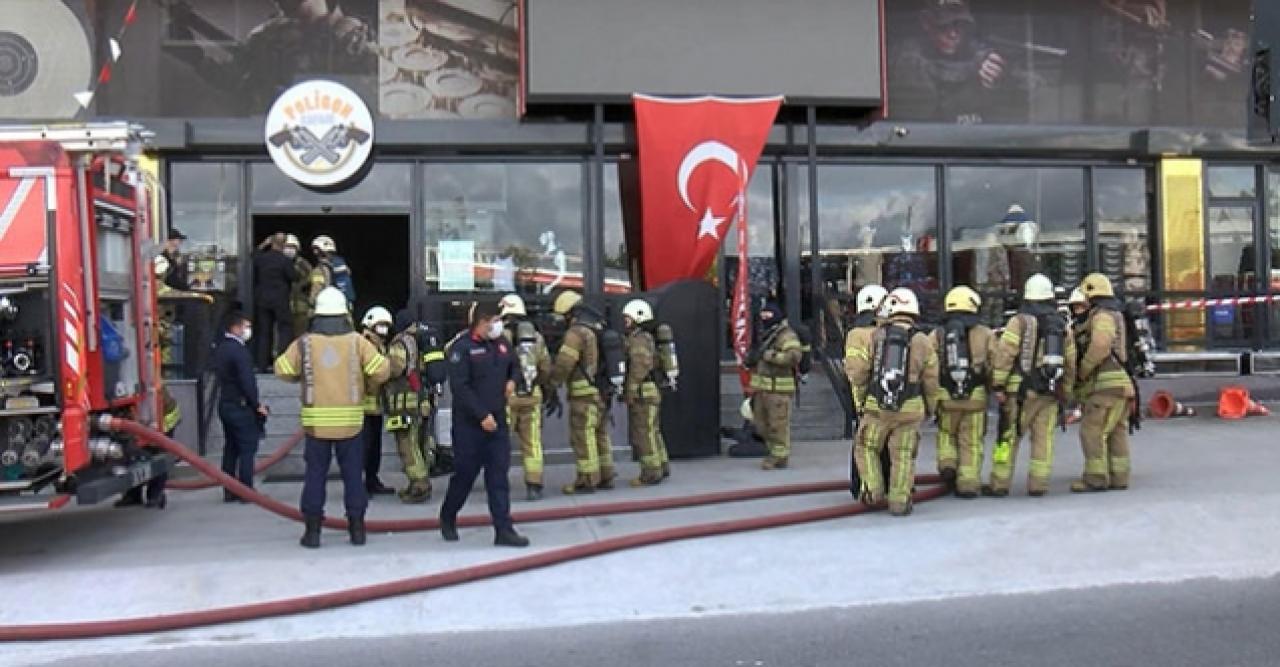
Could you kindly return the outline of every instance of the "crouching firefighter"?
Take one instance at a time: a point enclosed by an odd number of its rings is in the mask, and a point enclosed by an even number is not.
[[[1080,436],[1085,462],[1084,475],[1070,484],[1073,492],[1119,490],[1128,489],[1130,473],[1129,433],[1138,426],[1135,408],[1136,384],[1128,370],[1130,350],[1126,337],[1128,333],[1120,303],[1116,300],[1110,279],[1096,272],[1085,277],[1080,288],[1090,303],[1089,314],[1080,337],[1082,347],[1075,393],[1084,408]]]
[[[658,348],[651,330],[658,328],[650,305],[642,299],[633,299],[624,306],[623,317],[626,330],[626,378],[622,397],[628,408],[629,441],[641,465],[640,476],[630,483],[635,487],[660,484],[669,473],[669,461],[661,430],[660,413],[661,397],[657,375],[661,365]],[[663,375],[661,382],[668,382],[668,376]],[[671,338],[668,326],[666,338]],[[665,353],[674,355],[674,350]]]
[[[1000,414],[996,445],[993,451],[990,483],[982,489],[984,495],[999,497],[1008,496],[1022,434],[1029,433],[1031,447],[1027,484],[1028,495],[1041,496],[1047,493],[1053,460],[1054,433],[1064,415],[1069,389],[1074,381],[1076,366],[1076,346],[1067,317],[1057,309],[1052,281],[1042,274],[1035,274],[1025,282],[1022,308],[1006,324],[994,350],[992,384]]]
[[[444,370],[444,356],[438,345],[424,352],[419,346],[422,338],[422,325],[415,320],[411,312],[406,309],[398,312],[395,318],[396,334],[388,345],[388,356],[390,363],[390,378],[380,395],[385,419],[385,428],[394,438],[408,484],[398,495],[402,502],[410,504],[424,503],[432,497],[430,470],[434,460],[434,442],[430,435],[433,400],[432,386],[440,381]]]
[[[947,293],[944,304],[945,322],[934,334],[940,361],[939,375],[937,457],[938,470],[944,481],[954,486],[957,497],[974,499],[979,493],[986,427],[987,389],[991,368],[989,356],[994,337],[991,329],[980,323],[979,311],[982,302],[980,296],[968,286],[957,286]]]
[[[865,402],[865,389],[853,381],[859,364],[869,366],[872,362],[872,340],[880,321],[879,314],[888,293],[885,288],[877,284],[868,284],[861,288],[855,298],[856,314],[845,340],[844,370],[851,389],[851,399],[855,440]],[[860,496],[862,488],[856,460],[850,448],[850,491],[856,499]],[[882,471],[887,475],[890,466],[886,450],[881,452]]]
[[[504,323],[504,333],[515,354],[518,373],[514,392],[507,400],[508,423],[510,430],[520,446],[527,501],[541,500],[543,491],[542,408],[545,387],[550,381],[551,360],[545,340],[528,316],[524,300],[516,294],[508,294],[499,301],[499,315]],[[553,388],[547,387],[546,392],[554,392]]]
[[[787,322],[778,304],[770,302],[762,308],[759,316],[762,336],[759,344],[746,356],[745,363],[752,370],[750,383],[753,423],[769,451],[761,464],[763,471],[788,468],[791,449],[790,437],[791,411],[796,392],[798,368],[803,356],[801,340]]]
[[[854,456],[861,482],[861,501],[870,506],[880,505],[887,499],[879,452],[888,446],[891,460],[887,497],[889,511],[896,516],[909,515],[912,509],[911,498],[920,427],[938,394],[938,360],[933,338],[916,327],[920,307],[915,294],[907,288],[897,288],[887,296],[886,321],[875,330],[871,344],[873,355],[870,360],[854,359],[849,365],[851,382],[865,399],[865,407],[856,438]]]
[[[607,329],[602,315],[583,302],[581,294],[567,289],[554,300],[553,312],[566,318],[569,324],[555,358],[552,371],[552,384],[567,387],[570,414],[569,421],[570,440],[576,457],[576,480],[562,489],[565,494],[590,493],[597,489],[612,490],[616,476],[609,430],[610,393],[614,384],[621,385],[623,368],[622,349],[617,333]],[[548,398],[548,410],[552,411],[559,400]],[[610,343],[606,345],[603,337],[608,337]]]
[[[275,375],[286,382],[301,382],[301,420],[305,435],[305,478],[300,505],[305,522],[305,532],[299,543],[306,548],[319,548],[324,512],[327,476],[332,458],[336,455],[343,480],[344,500],[351,544],[364,545],[366,538],[364,518],[369,500],[363,482],[363,402],[366,386],[379,387],[389,378],[388,360],[354,330],[350,321],[347,300],[337,288],[324,288],[317,296],[314,315],[308,332],[291,343],[274,364]]]

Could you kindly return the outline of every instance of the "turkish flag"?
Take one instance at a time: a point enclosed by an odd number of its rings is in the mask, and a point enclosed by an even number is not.
[[[740,99],[709,97],[686,99],[659,98],[637,94],[633,96],[637,121],[642,221],[641,227],[644,284],[649,290],[683,278],[703,278],[715,260],[721,243],[734,221],[746,219],[746,188],[783,99],[779,97]]]

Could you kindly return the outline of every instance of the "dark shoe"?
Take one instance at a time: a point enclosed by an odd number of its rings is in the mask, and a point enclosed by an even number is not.
[[[528,547],[530,543],[529,538],[519,535],[513,528],[509,528],[504,530],[496,530],[494,542],[495,546],[504,546],[520,548]]]
[[[446,519],[443,515],[440,519],[440,531],[443,539],[448,542],[455,542],[459,540],[456,524],[456,519]]]
[[[119,500],[114,503],[113,507],[118,508],[137,506],[142,506],[143,503],[140,491],[131,490],[124,493]]]
[[[611,490],[615,489],[614,482],[616,478],[616,474],[610,474],[607,476],[602,475],[601,480],[596,486],[596,489],[601,490]]]
[[[988,484],[981,487],[981,493],[983,496],[1000,498],[1008,496],[1008,489],[997,489]]]
[[[1072,482],[1069,489],[1074,493],[1099,492],[1108,491],[1108,486],[1094,486],[1082,479],[1077,479]]]
[[[973,491],[961,491],[957,490],[955,494],[956,497],[962,499],[974,499],[978,497],[978,493]]]
[[[898,506],[890,505],[889,512],[892,516],[899,517],[903,517],[911,515],[913,511],[913,506],[909,501],[906,505]]]
[[[432,496],[432,488],[429,482],[423,482],[421,483],[411,483],[410,486],[398,494],[399,499],[406,504],[421,504],[430,500]]]
[[[940,471],[940,476],[945,486],[949,489],[954,489],[957,475],[955,468],[945,468]]]
[[[161,493],[156,497],[148,498],[145,504],[146,507],[150,509],[164,510],[167,504],[167,494]]]
[[[233,503],[244,503],[247,502],[235,495],[229,492],[225,491],[224,492],[223,502],[228,504]]]
[[[366,490],[369,495],[390,495],[396,493],[394,489],[385,485],[379,480],[376,479],[366,485]]]
[[[670,477],[671,473],[670,467],[669,463],[662,463],[662,475],[664,479]]]
[[[1042,497],[1046,495],[1047,491],[1038,489],[1032,490],[1028,489],[1028,495],[1032,497]]]
[[[529,502],[535,502],[541,500],[543,495],[543,489],[542,485],[535,484],[531,484],[527,486],[526,499]]]
[[[300,545],[306,548],[315,549],[320,547],[320,536],[323,517],[311,517],[309,516],[305,518],[305,530],[304,534],[300,540]]]
[[[595,488],[589,475],[585,475],[579,474],[574,483],[567,485],[562,488],[562,492],[566,495],[577,495],[594,493]]]
[[[351,544],[358,546],[362,546],[366,544],[367,540],[367,536],[364,518],[363,516],[348,516],[348,531]]]

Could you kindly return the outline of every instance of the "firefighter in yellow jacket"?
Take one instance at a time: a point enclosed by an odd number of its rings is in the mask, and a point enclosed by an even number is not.
[[[1072,482],[1071,491],[1076,492],[1128,489],[1130,473],[1130,459],[1128,430],[1133,401],[1136,394],[1132,379],[1125,367],[1128,355],[1124,317],[1109,279],[1103,275],[1095,273],[1085,277],[1080,288],[1090,304],[1090,311],[1080,336],[1082,351],[1075,391],[1084,408],[1080,436],[1085,459],[1084,476]]]
[[[499,314],[504,323],[504,333],[515,352],[519,375],[515,391],[508,399],[508,427],[520,446],[527,501],[541,500],[543,491],[542,406],[545,385],[550,381],[551,358],[543,336],[529,319],[524,301],[518,294],[508,294],[499,301]],[[555,392],[554,388],[547,387],[546,392]]]
[[[1076,366],[1076,346],[1067,316],[1058,310],[1052,281],[1042,274],[1035,274],[1025,282],[1022,307],[1006,324],[994,349],[992,384],[1001,415],[996,444],[993,451],[990,483],[982,489],[985,495],[1003,497],[1009,493],[1022,433],[1027,433],[1031,444],[1027,485],[1029,496],[1041,496],[1047,493],[1054,455],[1054,432],[1059,426],[1069,389],[1074,381]]]
[[[911,497],[920,426],[928,412],[933,410],[938,391],[938,360],[933,338],[915,329],[920,310],[916,295],[907,288],[897,288],[887,296],[885,314],[888,319],[875,330],[870,347],[870,360],[859,355],[849,364],[851,384],[865,407],[856,438],[854,456],[862,486],[861,501],[869,505],[879,505],[887,499],[879,452],[888,446],[891,460],[887,497],[889,512],[903,517],[912,511]]]
[[[431,498],[433,489],[430,479],[430,471],[434,461],[434,441],[429,432],[427,421],[432,413],[432,392],[423,384],[427,382],[423,372],[427,363],[443,363],[443,352],[439,350],[421,351],[418,346],[419,326],[408,309],[396,314],[394,325],[396,333],[388,347],[387,354],[390,364],[390,378],[383,388],[382,397],[386,430],[393,435],[408,485],[399,495],[401,501],[408,504],[424,503]]]
[[[654,337],[647,329],[655,325],[652,307],[642,299],[633,299],[623,307],[623,317],[626,330],[626,352],[627,366],[623,397],[628,409],[628,422],[629,440],[641,467],[640,476],[630,483],[634,487],[661,484],[669,465],[665,444],[662,437],[660,419],[661,394],[655,378],[658,352]]]
[[[314,267],[300,253],[301,248],[299,238],[292,234],[287,234],[283,253],[293,262],[294,272],[294,279],[291,284],[290,295],[290,308],[295,336],[305,331],[311,315],[311,274]]]
[[[796,393],[798,368],[803,356],[802,344],[798,336],[787,322],[780,307],[771,301],[761,311],[762,336],[759,343],[747,356],[746,363],[752,370],[750,383],[753,423],[769,451],[761,464],[763,470],[784,469],[788,467],[791,450],[790,435],[791,408]]]
[[[567,289],[557,297],[553,305],[554,312],[567,318],[569,325],[554,361],[552,372],[552,385],[567,387],[570,415],[569,420],[570,440],[576,456],[576,480],[562,489],[565,494],[590,493],[596,489],[611,490],[616,475],[612,457],[607,404],[595,384],[600,362],[597,341],[603,318],[583,302],[580,293]]]
[[[382,483],[379,476],[382,454],[382,444],[384,420],[379,398],[381,392],[375,388],[370,388],[364,399],[364,426],[363,435],[365,446],[364,457],[364,478],[366,490],[370,495],[394,494],[394,490]],[[385,307],[375,306],[367,310],[361,321],[361,335],[372,344],[379,353],[385,356],[387,352],[387,345],[391,338],[392,316]]]
[[[344,502],[348,519],[350,541],[361,546],[366,540],[364,518],[368,500],[362,477],[364,448],[361,436],[365,387],[379,387],[389,378],[389,361],[370,343],[355,332],[350,321],[347,300],[337,288],[327,288],[318,293],[309,332],[292,342],[274,364],[275,374],[282,380],[301,383],[301,420],[305,435],[305,478],[300,504],[305,523],[305,532],[299,543],[306,548],[318,548],[324,513],[326,479],[331,461],[336,454],[344,485]]]
[[[976,498],[980,489],[980,478],[984,455],[984,436],[986,431],[987,387],[991,375],[990,352],[994,339],[991,329],[981,323],[979,313],[982,301],[979,295],[968,286],[957,286],[948,292],[944,301],[945,318],[943,326],[934,332],[934,342],[939,352],[939,373],[937,457],[938,470],[945,482],[953,484],[958,498]]]
[[[880,313],[889,292],[879,284],[867,284],[860,289],[855,298],[856,314],[845,340],[844,359],[844,370],[851,392],[851,401],[854,417],[854,433],[856,434],[864,407],[865,392],[859,392],[853,381],[854,376],[859,363],[871,364],[871,344],[874,333],[881,322]],[[856,499],[861,493],[861,483],[856,463],[851,450],[850,457],[850,490]],[[890,467],[886,449],[881,456],[881,467],[886,473]]]

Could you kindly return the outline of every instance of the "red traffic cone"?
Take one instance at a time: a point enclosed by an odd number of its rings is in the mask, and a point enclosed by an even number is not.
[[[1220,390],[1217,413],[1220,418],[1231,420],[1245,418],[1251,402],[1247,388],[1237,385],[1223,386]]]
[[[1195,410],[1177,401],[1169,391],[1161,390],[1156,392],[1148,404],[1148,412],[1152,418],[1161,419],[1177,417],[1195,416]]]
[[[1246,410],[1247,416],[1269,416],[1270,412],[1269,408],[1249,398]]]

